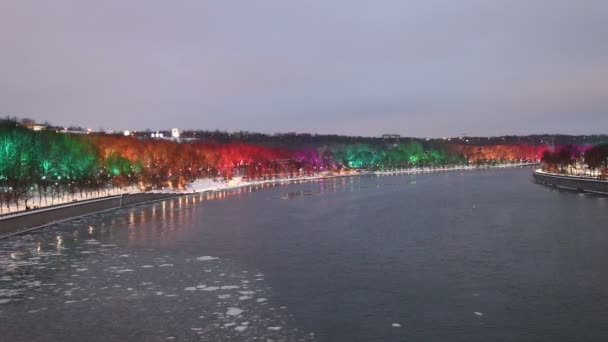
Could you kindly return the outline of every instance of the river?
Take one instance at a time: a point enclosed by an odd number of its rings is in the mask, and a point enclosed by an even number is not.
[[[196,195],[89,216],[0,241],[0,336],[6,341],[410,341],[605,341],[608,336],[608,198],[559,191],[531,182],[531,168],[448,172],[412,175],[348,177],[278,186],[251,187],[208,195]]]

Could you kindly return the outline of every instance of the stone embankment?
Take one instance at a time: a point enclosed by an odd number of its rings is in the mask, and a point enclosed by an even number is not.
[[[538,183],[554,186],[560,188],[584,192],[608,195],[608,181],[589,178],[556,174],[543,172],[542,170],[536,170],[533,174],[534,180]]]
[[[122,207],[161,200],[182,195],[178,193],[137,193],[133,194],[126,194],[72,203],[60,206],[24,212],[9,216],[0,218],[0,239],[5,237],[24,232],[43,227],[50,224],[103,211],[117,209]]]

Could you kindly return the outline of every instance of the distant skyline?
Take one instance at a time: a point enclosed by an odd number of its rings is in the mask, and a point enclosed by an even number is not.
[[[602,0],[510,0],[321,1],[291,2],[273,0],[221,2],[140,0],[130,1],[61,1],[0,0],[0,116],[26,117],[57,124],[122,129],[165,129],[242,130],[269,133],[294,131],[327,134],[374,136],[390,133],[416,137],[525,135],[539,133],[608,134],[608,33],[608,1]]]

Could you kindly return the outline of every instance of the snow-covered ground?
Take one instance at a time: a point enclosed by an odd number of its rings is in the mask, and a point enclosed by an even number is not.
[[[27,205],[32,209],[45,208],[69,204],[95,199],[129,193],[140,192],[134,185],[130,187],[122,188],[108,188],[102,191],[98,194],[95,192],[87,195],[83,193],[82,196],[78,192],[74,194],[52,195],[44,195],[40,197],[36,194],[29,199],[28,200]],[[25,201],[20,200],[18,206],[12,201],[7,208],[6,203],[3,203],[0,215],[8,215],[18,213],[25,212]]]
[[[454,166],[435,168],[426,167],[422,168],[413,168],[396,170],[378,171],[373,171],[367,172],[364,174],[385,175],[410,174],[435,172],[454,171],[475,170],[479,169],[494,168],[506,168],[526,166],[536,165],[539,163],[508,163],[504,164],[495,165],[479,166],[474,165],[458,166]]]

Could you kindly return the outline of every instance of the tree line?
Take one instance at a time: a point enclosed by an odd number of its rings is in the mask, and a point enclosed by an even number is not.
[[[548,150],[543,153],[541,160],[543,164],[542,168],[546,171],[557,173],[567,173],[571,172],[572,168],[578,166],[584,166],[585,169],[592,171],[592,174],[596,174],[598,178],[606,179],[608,175],[608,143],[593,145],[567,145],[559,147],[552,151]]]
[[[160,139],[147,139],[130,136],[98,134],[67,134],[52,130],[33,131],[12,120],[0,121],[0,213],[7,210],[12,202],[19,208],[53,204],[55,199],[68,197],[77,198],[86,198],[103,194],[114,188],[138,187],[141,191],[166,187],[184,188],[187,183],[198,178],[227,178],[238,176],[260,179],[279,176],[311,175],[321,172],[339,172],[346,169],[365,169],[380,170],[402,168],[493,163],[538,160],[546,146],[512,145],[505,144],[477,146],[437,141],[427,144],[417,141],[383,144],[345,143],[313,147],[289,146],[273,147],[236,142],[224,143],[209,141],[178,142]]]

